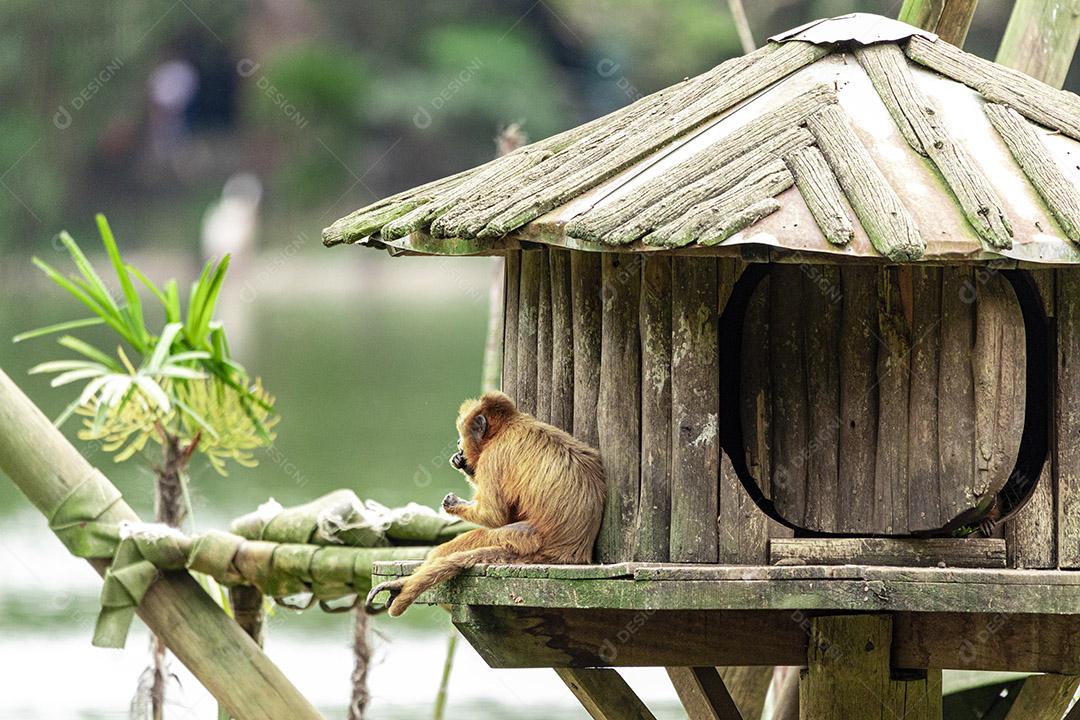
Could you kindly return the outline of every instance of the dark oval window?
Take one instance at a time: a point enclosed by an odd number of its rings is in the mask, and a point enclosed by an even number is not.
[[[963,267],[782,264],[751,266],[738,283],[721,320],[724,447],[745,486],[766,512],[785,524],[809,534],[905,535],[950,532],[963,523],[975,524],[989,507],[1000,517],[1018,508],[1030,495],[1046,457],[1047,360],[1045,319],[1037,294],[1027,273]]]

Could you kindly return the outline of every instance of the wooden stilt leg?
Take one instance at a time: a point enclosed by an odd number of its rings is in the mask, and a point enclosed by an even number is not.
[[[654,716],[615,670],[606,668],[590,669],[556,668],[556,672],[594,720],[654,720]]]
[[[717,668],[737,707],[745,720],[759,720],[762,714],[766,697],[774,675],[774,668],[770,666],[724,666]]]
[[[690,720],[744,720],[723,681],[716,667],[668,667],[666,670]]]
[[[893,621],[886,615],[859,615],[818,617],[811,620],[811,634],[808,652],[808,669],[800,683],[800,720],[825,720],[833,718],[904,718],[908,720],[942,720],[941,670],[900,674],[891,672],[889,663]]]
[[[1027,677],[1017,696],[1005,720],[1059,720],[1065,713],[1080,684],[1080,677],[1071,675],[1046,674]]]

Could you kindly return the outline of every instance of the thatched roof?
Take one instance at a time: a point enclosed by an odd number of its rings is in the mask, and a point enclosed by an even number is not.
[[[324,231],[325,244],[358,243],[403,253],[490,254],[528,242],[594,250],[659,251],[736,255],[761,260],[876,258],[897,261],[993,261],[1000,265],[1080,262],[1080,97],[962,51],[927,32],[877,16],[858,14],[816,22],[772,39],[765,47],[642,99],[618,111],[465,172],[399,194],[346,216]]]

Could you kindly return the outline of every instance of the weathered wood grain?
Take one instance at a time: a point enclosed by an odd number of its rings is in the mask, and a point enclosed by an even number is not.
[[[499,237],[600,183],[675,138],[694,129],[754,93],[828,53],[828,48],[797,42],[771,44],[752,54],[729,61],[710,72],[670,89],[655,102],[648,98],[638,102],[649,107],[649,115],[668,118],[668,123],[642,123],[637,115],[622,125],[606,125],[581,139],[574,148],[523,173],[516,191],[511,190],[498,207],[483,213],[485,227],[477,234],[481,237]]]
[[[640,423],[641,419],[640,354],[640,334],[638,318],[641,282],[641,262],[638,256],[604,253],[601,259],[602,284],[600,381],[597,414],[599,445],[607,480],[607,494],[604,517],[597,543],[597,561],[604,562],[631,560],[634,554],[635,533],[640,497]]]
[[[635,560],[665,562],[669,559],[671,511],[672,447],[672,399],[671,376],[672,350],[672,269],[670,257],[653,255],[643,258],[640,321],[642,355],[641,360],[641,496],[636,532],[638,540]]]
[[[726,452],[722,452],[720,459],[718,530],[718,561],[722,563],[745,564],[761,564],[767,562],[769,520],[746,491],[736,473]],[[755,332],[754,337],[765,339],[766,351],[759,356],[744,348],[741,358],[735,358],[734,368],[728,364],[732,358],[725,352],[724,345],[735,342],[736,338],[719,335],[718,342],[721,359],[721,378],[730,373],[742,372],[741,383],[750,383],[748,372],[755,372],[754,378],[768,378],[768,373],[757,372],[760,358],[767,357],[767,333]],[[745,266],[741,261],[730,259],[719,259],[718,306],[723,313]],[[740,407],[743,415],[744,443],[756,445],[758,435],[755,428],[764,428],[764,423],[757,421],[758,400],[764,400],[764,394],[755,389],[746,389],[742,395],[754,398],[754,402],[746,403],[733,399]],[[746,323],[767,322],[760,317],[764,302],[757,302],[756,310],[747,312]],[[759,470],[752,467],[755,458],[748,453],[746,457],[747,465],[753,476]],[[732,692],[738,696],[740,686],[732,686]],[[737,696],[736,701],[742,706]]]
[[[851,127],[843,112],[835,106],[829,106],[808,118],[808,127],[815,137],[822,152],[836,176],[848,200],[875,248],[891,260],[905,262],[921,258],[925,250],[925,243],[914,220]]]
[[[877,446],[874,480],[874,531],[880,533],[906,533],[908,529],[909,492],[907,463],[909,451],[908,445],[911,337],[902,300],[898,268],[884,268],[878,274],[878,339],[877,374],[878,410]],[[911,488],[911,492],[921,492],[922,488]]]
[[[551,384],[550,423],[569,432],[573,432],[574,392],[574,357],[573,302],[571,287],[571,251],[558,248],[549,248],[549,259],[551,302]]]
[[[898,17],[901,21],[937,34],[946,42],[962,48],[977,5],[977,0],[905,0]]]
[[[697,666],[743,664],[741,669],[753,671],[774,665],[797,665],[806,661],[809,623],[815,612],[795,610],[750,611],[744,610],[631,610],[538,608],[506,606],[456,606],[453,611],[454,623],[487,662],[497,668],[588,666],[631,667],[688,663]],[[1080,667],[1080,639],[1075,632],[1076,615],[1048,616],[1021,614],[1007,618],[991,613],[950,613],[894,612],[892,650],[894,666],[906,668],[933,667],[972,670],[1015,670],[1075,673]],[[734,698],[746,717],[755,717],[745,710],[734,683],[729,683]],[[733,667],[720,667],[723,675]]]
[[[930,158],[940,172],[962,208],[966,218],[986,244],[992,248],[1008,248],[1012,246],[1013,228],[1002,203],[988,181],[964,147],[947,132],[936,107],[922,92],[915,81],[902,50],[890,42],[856,48],[855,54],[908,143],[918,152]]]
[[[770,271],[769,296],[770,368],[772,383],[772,416],[773,420],[771,493],[778,512],[789,521],[799,524],[805,522],[807,482],[811,429],[805,378],[806,363],[804,303],[802,297],[802,267],[795,265],[776,265]]]
[[[977,90],[990,102],[1008,106],[1034,121],[1063,133],[1080,141],[1080,97],[1072,93],[1057,90],[1022,73],[988,61],[946,43],[936,42],[920,37],[911,37],[905,51],[910,59]]]
[[[1018,0],[1014,7],[999,48],[995,62],[1022,72],[1060,90],[1063,86],[1080,37],[1080,8],[1070,0]]]
[[[976,302],[975,339],[972,360],[975,400],[976,479],[975,488],[978,493],[996,492],[1014,468],[1024,426],[1026,385],[1026,359],[1024,321],[1014,292],[1008,281],[998,273],[982,273],[977,277],[983,283]]]
[[[673,282],[672,313],[672,455],[670,559],[674,562],[716,562],[718,550],[717,524],[720,447],[719,422],[718,309],[718,265],[714,258],[675,257],[672,261]]]
[[[1004,720],[1061,720],[1070,706],[1080,684],[1080,676],[1070,675],[1049,674],[1030,676],[1026,678]]]
[[[687,714],[688,720],[744,720],[717,668],[710,666],[698,666],[696,667],[667,667],[666,671]]]
[[[770,277],[766,276],[761,281],[749,300],[744,319],[743,342],[739,368],[741,387],[740,410],[747,469],[767,497],[772,497],[772,379],[768,359],[771,355],[769,320]]]
[[[923,720],[942,720],[941,669],[928,670],[925,677],[907,680],[893,680],[890,673],[890,654],[892,639],[892,619],[886,615],[850,615],[811,618],[807,660],[808,670],[803,672],[800,683],[800,717],[809,720],[842,717],[893,717]]]
[[[535,417],[543,422],[549,422],[551,413],[552,377],[552,311],[549,248],[543,248],[541,252],[539,273],[540,279],[537,308],[537,339],[536,360],[537,368]]]
[[[1055,489],[1054,457],[1051,453],[1044,465],[1040,478],[1027,505],[1018,512],[1005,526],[1005,534],[1009,556],[1009,567],[1020,568],[1056,568],[1057,522],[1054,499]],[[1052,409],[1048,408],[1047,412],[1052,414]]]
[[[957,266],[948,266],[942,269],[941,342],[938,377],[939,468],[941,473],[939,505],[946,517],[953,517],[973,506],[975,499],[975,403],[971,356],[974,333],[974,303],[976,288],[973,272],[969,269]]]
[[[1012,108],[988,102],[985,106],[986,114],[1017,162],[1061,226],[1067,237],[1076,242],[1080,242],[1080,192],[1058,166],[1038,136],[1037,131],[1031,126]]]
[[[594,447],[598,447],[597,414],[597,405],[599,397],[602,317],[601,312],[601,259],[599,254],[571,250],[571,281],[574,363],[574,399],[573,434],[582,441]]]
[[[716,179],[718,172],[730,176],[732,172],[721,170],[750,151],[766,143],[768,153],[776,155],[786,141],[806,139],[806,134],[789,132],[804,122],[807,116],[836,100],[835,88],[822,84],[795,97],[778,108],[751,121],[722,138],[703,151],[638,188],[598,205],[567,223],[565,230],[570,237],[613,244],[629,242],[664,221],[666,216],[654,208],[671,207],[678,191],[711,175],[706,184],[714,188],[723,184]],[[686,201],[679,201],[681,206],[686,205]],[[743,168],[753,166],[742,163]]]
[[[555,671],[594,720],[653,720],[654,716],[636,694],[615,670],[601,668],[592,669],[557,668]]]
[[[1057,519],[1058,531],[1057,549],[1059,566],[1065,568],[1080,568],[1080,272],[1073,269],[1058,270],[1057,283],[1057,339],[1058,343],[1055,392],[1056,426]]]
[[[841,303],[841,273],[838,267],[824,265],[819,267],[801,267],[802,306],[806,323],[803,329],[805,353],[805,382],[808,407],[807,470],[807,484],[805,521],[809,527],[835,528],[837,524],[839,485],[839,462],[840,372],[838,354],[842,308]]]
[[[521,252],[521,267],[518,294],[517,350],[516,362],[517,366],[517,389],[516,404],[521,411],[531,414],[535,413],[537,408],[538,338],[539,303],[541,284],[541,275],[546,272],[545,256],[541,250],[526,250]]]
[[[1002,568],[1006,566],[1006,541],[997,538],[929,539],[894,538],[800,538],[796,539],[773,539],[770,543],[769,559],[771,563],[796,560],[809,564],[839,565],[848,564],[933,567],[943,562],[947,567]]]
[[[517,374],[517,367],[519,295],[521,262],[521,251],[511,250],[505,254],[504,287],[503,346],[502,391],[516,400],[518,391]]]
[[[878,397],[876,383],[878,344],[876,339],[877,319],[876,268],[864,266],[841,267],[842,302],[839,352],[840,386],[839,468],[838,485],[838,530],[842,532],[857,532],[872,525],[874,516],[874,472],[876,464]]]
[[[763,163],[755,161],[754,168],[717,196],[707,198],[689,208],[680,216],[659,226],[641,239],[647,246],[680,247],[696,242],[702,245],[718,245],[736,232],[779,209],[779,203],[773,198],[794,184],[794,180],[784,161],[774,158]]]
[[[811,214],[827,241],[835,245],[845,245],[850,242],[854,235],[854,229],[844,202],[842,191],[835,176],[817,147],[808,147],[799,149],[785,155],[784,159]]]
[[[913,302],[912,313],[909,402],[914,411],[909,412],[908,445],[908,484],[912,491],[908,494],[908,527],[914,531],[931,530],[940,527],[950,519],[943,514],[939,501],[941,480],[939,448],[938,401],[941,319],[940,315],[942,284],[940,267],[913,267],[912,272]]]
[[[757,720],[762,717],[764,706],[769,689],[772,684],[774,672],[772,667],[737,666],[719,666],[717,669],[726,686],[730,689],[731,695],[742,717],[748,720]]]
[[[714,200],[738,187],[745,193],[746,188],[761,187],[764,181],[778,173],[774,166],[769,173],[763,173],[762,168],[775,162],[779,156],[812,143],[813,139],[809,132],[799,126],[781,131],[772,137],[765,138],[763,143],[750,149],[692,182],[677,188],[672,188],[647,206],[642,207],[634,214],[626,217],[620,216],[622,224],[605,230],[603,236],[605,243],[626,244],[642,238],[654,237],[653,244],[663,244],[658,238],[663,238],[675,228],[679,227],[696,206]],[[760,194],[756,197],[773,197],[767,194]]]

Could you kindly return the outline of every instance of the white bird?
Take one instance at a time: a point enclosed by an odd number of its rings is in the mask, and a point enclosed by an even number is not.
[[[226,253],[233,256],[232,267],[244,266],[254,246],[258,222],[258,213],[262,192],[262,183],[253,173],[237,173],[230,177],[224,185],[221,198],[207,209],[203,217],[201,232],[201,250],[204,261],[212,258],[221,259]]]

